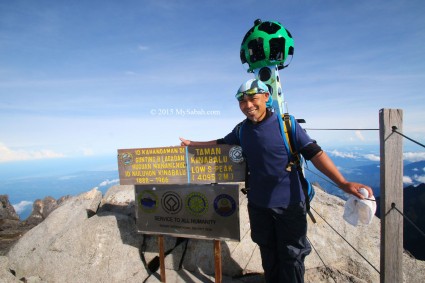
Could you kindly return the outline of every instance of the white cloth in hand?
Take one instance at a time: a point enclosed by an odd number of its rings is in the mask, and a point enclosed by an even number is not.
[[[367,225],[371,223],[373,218],[376,211],[376,202],[374,196],[369,197],[372,200],[360,199],[355,196],[351,195],[346,202],[343,217],[345,221],[354,226],[361,224]],[[367,189],[362,188],[358,191],[366,198],[369,198]]]

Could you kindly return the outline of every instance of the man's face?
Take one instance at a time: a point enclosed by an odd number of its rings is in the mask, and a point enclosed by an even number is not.
[[[246,116],[248,119],[255,123],[262,121],[265,118],[266,114],[266,103],[269,97],[269,93],[259,93],[261,94],[256,94],[252,96],[244,95],[242,100],[238,102],[241,110]]]

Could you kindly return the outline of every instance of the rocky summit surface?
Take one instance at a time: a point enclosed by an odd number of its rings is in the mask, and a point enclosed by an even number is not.
[[[0,195],[0,257],[6,254],[14,243],[18,241],[25,233],[43,221],[54,210],[64,201],[71,196],[65,196],[57,200],[51,197],[47,197],[42,200],[39,199],[34,202],[32,212],[28,218],[24,221],[21,221],[14,208],[10,203],[7,195]]]
[[[41,215],[40,222],[25,233],[16,237],[18,239],[0,258],[0,282],[160,282],[158,254],[158,238],[154,235],[146,235],[138,233],[136,227],[134,186],[114,186],[109,189],[105,195],[95,189],[81,195],[64,199],[54,208],[36,212]],[[376,217],[370,225],[354,227],[348,224],[342,219],[344,201],[317,189],[315,198],[312,204],[312,211],[317,220],[316,224],[309,222],[308,237],[315,250],[306,258],[306,282],[379,282],[380,232],[380,221]],[[207,240],[178,238],[165,236],[165,263],[167,282],[215,282],[213,241]],[[246,196],[240,195],[240,241],[221,241],[223,282],[264,282],[262,272],[259,250],[250,237],[250,228],[246,206]],[[422,282],[425,277],[425,262],[419,261],[405,254],[403,260],[403,268],[404,282]],[[2,232],[13,226],[10,221],[19,221],[3,197],[1,214],[3,221]],[[46,202],[47,207],[54,202],[49,198]],[[346,242],[347,240],[359,253],[353,250]]]
[[[0,256],[5,255],[13,244],[27,231],[34,227],[36,225],[24,223],[20,221],[19,217],[10,203],[7,195],[0,195]]]

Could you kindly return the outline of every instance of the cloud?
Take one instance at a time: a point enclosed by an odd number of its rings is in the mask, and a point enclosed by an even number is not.
[[[338,157],[345,158],[357,159],[362,157],[368,160],[373,161],[380,161],[380,156],[375,154],[370,154],[356,155],[355,153],[349,152],[343,152],[336,150],[334,150],[329,152],[332,156]]]
[[[362,175],[362,173],[359,169],[355,168],[345,168],[338,166],[337,165],[338,170],[343,173],[346,174],[354,175],[358,175],[358,176]]]
[[[406,184],[412,184],[413,182],[413,180],[408,176],[403,176],[403,183]]]
[[[347,158],[351,158],[353,159],[358,158],[352,153],[346,153],[335,150],[332,150],[334,151],[328,152],[332,155],[336,157]]]
[[[425,175],[420,176],[418,175],[414,175],[413,177],[415,181],[417,181],[421,183],[425,183]]]
[[[0,143],[0,162],[21,161],[28,160],[43,159],[58,158],[62,158],[66,156],[64,154],[55,152],[51,150],[42,149],[42,150],[35,151],[15,150],[11,149],[4,145],[5,144]]]
[[[407,152],[403,153],[403,159],[407,161],[415,162],[420,161],[425,161],[425,152]],[[380,161],[380,157],[379,155],[371,154],[367,154],[363,155],[364,158],[373,161]],[[352,155],[351,159],[352,158],[356,158],[356,156],[355,156],[350,153],[344,153],[335,151],[334,155],[336,156],[343,157],[349,157]],[[418,169],[414,167],[413,171],[418,171]],[[425,168],[422,169],[425,171]]]
[[[99,184],[100,187],[105,186],[112,184],[119,183],[119,179],[110,180],[108,179],[104,181]]]
[[[355,134],[358,139],[362,141],[366,140],[365,139],[361,132],[362,131],[355,131]]]
[[[425,159],[425,152],[406,152],[404,153],[403,154],[403,159],[407,161],[415,162],[420,161],[424,161]]]
[[[64,176],[57,178],[62,181],[66,181],[77,177],[76,175],[71,175],[67,176]]]
[[[365,154],[363,157],[366,159],[373,161],[380,161],[380,156],[373,154]]]
[[[16,213],[18,214],[22,213],[25,209],[27,209],[28,206],[32,206],[33,202],[27,201],[22,201],[17,204],[13,204],[12,206],[14,207]]]

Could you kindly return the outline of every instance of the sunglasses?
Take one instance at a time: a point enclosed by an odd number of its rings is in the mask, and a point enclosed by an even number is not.
[[[257,94],[267,93],[262,89],[260,89],[256,87],[243,92],[238,92],[235,96],[238,101],[242,101],[243,100],[245,95],[251,98]]]

